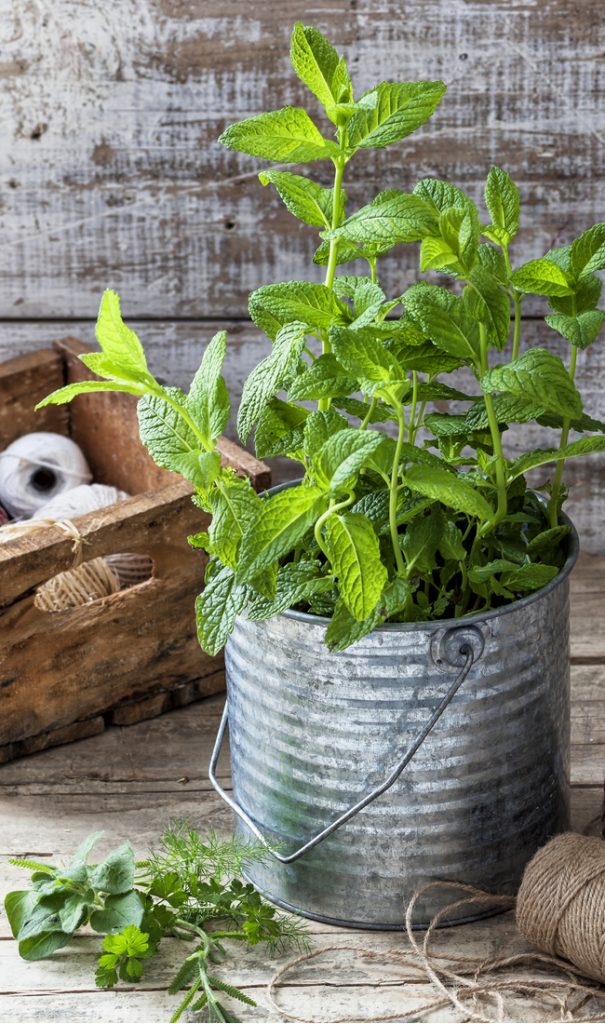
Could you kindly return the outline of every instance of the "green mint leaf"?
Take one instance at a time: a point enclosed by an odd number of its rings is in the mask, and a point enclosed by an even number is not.
[[[446,208],[439,216],[438,229],[431,237],[426,237],[422,240],[420,255],[420,267],[421,271],[442,270],[467,277],[477,259],[479,235],[479,224],[474,206]]]
[[[346,512],[342,515],[332,514],[325,523],[324,541],[327,553],[338,582],[341,597],[348,610],[361,623],[374,611],[388,579],[387,571],[381,560],[378,537],[368,520],[356,513]]]
[[[479,358],[479,333],[478,326],[465,310],[462,300],[443,288],[425,284],[418,284],[410,288],[403,297],[406,310],[413,320],[417,322],[438,348],[459,359],[473,363]]]
[[[257,520],[246,532],[241,542],[238,569],[238,581],[251,582],[260,573],[290,552],[302,539],[315,520],[327,507],[327,498],[318,487],[301,485],[276,493],[263,502],[263,508]]]
[[[18,950],[21,957],[27,961],[35,961],[40,960],[52,955],[55,952],[69,943],[72,937],[71,934],[58,930],[52,930],[52,931],[40,932],[19,942]]]
[[[438,221],[438,215],[453,207],[457,207],[474,211],[474,215],[477,216],[476,208],[470,199],[463,191],[456,186],[439,179],[425,178],[416,185],[413,192],[425,201],[428,205],[432,207]]]
[[[312,473],[319,485],[327,489],[333,495],[352,488],[359,473],[368,463],[373,455],[386,439],[383,434],[376,431],[363,431],[353,428],[346,428],[337,432],[324,443],[312,465]]]
[[[570,268],[575,280],[578,281],[597,271],[605,269],[605,223],[599,223],[586,231],[572,243],[570,251]]]
[[[466,415],[460,414],[456,415],[437,413],[430,413],[424,417],[424,424],[433,432],[436,437],[452,437],[468,435],[469,431],[469,426]]]
[[[450,520],[446,520],[440,535],[438,543],[438,549],[446,560],[465,561],[467,556],[463,541],[463,534],[456,524]]]
[[[331,119],[336,123],[337,119],[333,112],[334,105],[351,103],[353,99],[352,85],[344,61],[325,37],[318,29],[296,22],[292,31],[290,55],[292,67],[298,76],[322,104]]]
[[[395,357],[374,336],[371,328],[352,329],[344,327],[333,327],[329,335],[334,354],[343,367],[357,378],[373,383],[405,382],[405,373]]]
[[[141,396],[144,392],[142,386],[123,384],[112,381],[82,381],[70,384],[56,390],[47,396],[35,406],[36,411],[48,405],[55,405],[66,404],[79,395],[100,392],[121,392]]]
[[[417,400],[422,401],[454,400],[459,401],[476,401],[478,396],[468,394],[450,386],[439,382],[434,382],[429,384],[419,383],[417,387]],[[410,401],[410,396],[407,396],[407,400]]]
[[[519,268],[512,274],[511,283],[519,292],[550,296],[565,296],[573,294],[573,288],[567,273],[554,262],[546,258],[541,258],[530,261]]]
[[[408,526],[401,539],[401,546],[405,556],[408,572],[431,573],[434,569],[436,552],[441,538],[444,525],[444,516],[440,509],[432,508],[428,515],[416,517]]]
[[[346,395],[359,389],[357,378],[348,374],[332,353],[320,355],[307,370],[294,379],[289,389],[289,394],[292,399],[299,400],[318,400],[324,397],[330,397]]]
[[[557,314],[547,315],[544,319],[553,329],[572,344],[582,349],[589,347],[596,339],[605,320],[605,311],[594,309],[585,311],[574,317],[563,314]]]
[[[364,93],[357,103],[357,109],[348,122],[348,144],[350,148],[382,148],[405,138],[424,124],[435,111],[446,90],[445,83],[438,81],[431,81],[398,83],[384,82]]]
[[[371,203],[357,211],[335,230],[327,233],[326,237],[335,238],[359,246],[358,256],[362,253],[378,256],[384,254],[400,243],[417,241],[435,228],[435,218],[433,212],[426,202],[418,196],[392,189],[379,193]]]
[[[275,111],[258,115],[238,122],[228,127],[220,136],[219,141],[228,148],[253,156],[267,159],[281,163],[302,163],[339,156],[339,148],[335,143],[323,137],[305,110],[288,106]]]
[[[518,566],[502,575],[500,581],[509,590],[523,593],[535,591],[545,586],[558,575],[559,569],[555,566],[544,564],[537,564],[527,563],[522,566]]]
[[[361,246],[341,238],[337,248],[336,264],[339,266],[367,255],[373,255],[369,253],[366,254]],[[315,252],[313,258],[313,262],[317,265],[324,266],[328,263],[330,256],[330,240],[326,238],[322,240]]]
[[[549,305],[553,310],[570,316],[574,316],[595,308],[600,298],[602,290],[602,282],[596,274],[589,274],[574,285],[574,293],[563,296],[549,296]]]
[[[519,190],[507,173],[497,166],[493,166],[488,175],[485,188],[485,202],[491,217],[493,226],[499,229],[508,244],[515,236],[519,228],[520,206],[520,195]]]
[[[471,287],[466,288],[463,295],[465,307],[474,318],[485,325],[488,342],[500,350],[504,349],[507,343],[510,329],[510,300],[507,294],[500,286],[497,279],[488,271],[481,266],[476,264],[469,277]]]
[[[380,615],[377,608],[361,623],[352,615],[344,601],[342,599],[337,602],[326,631],[325,642],[329,650],[335,652],[344,650],[370,633],[380,622]]]
[[[511,363],[494,367],[486,372],[481,379],[482,388],[486,393],[502,392],[520,397],[541,407],[548,412],[560,413],[571,418],[579,417],[582,412],[581,397],[559,357],[542,348],[535,348],[528,351]]]
[[[493,509],[487,501],[479,491],[459,475],[454,475],[444,470],[417,465],[409,468],[405,475],[405,481],[408,487],[414,492],[440,502],[447,507],[481,520],[486,521],[493,517]]]
[[[230,403],[225,383],[220,374],[226,353],[227,331],[219,331],[212,339],[206,349],[200,366],[192,381],[185,404],[205,438],[209,441],[216,439],[224,430],[230,414]]]
[[[361,514],[370,521],[379,535],[384,525],[388,527],[389,515],[389,491],[384,487],[379,490],[371,491],[365,495],[351,506],[351,512]]]
[[[203,592],[197,597],[195,608],[198,640],[203,650],[213,657],[221,651],[233,629],[236,619],[246,605],[246,589],[236,585],[234,572],[230,568],[224,567],[207,581]]]
[[[499,424],[531,422],[544,414],[544,408],[518,395],[498,394],[493,397],[493,406],[496,419]],[[487,430],[489,426],[489,418],[484,400],[480,398],[468,411],[464,419],[467,428],[471,431]]]
[[[122,373],[126,375],[125,380],[129,379],[128,374],[134,374],[134,379],[139,381],[141,374],[153,381],[148,374],[145,354],[139,338],[122,320],[119,297],[113,290],[106,290],[101,301],[96,327],[96,336],[103,353],[112,364],[121,367]]]
[[[346,322],[351,319],[349,308],[335,296],[332,290],[321,284],[304,281],[290,281],[262,287],[252,292],[249,298],[249,308],[250,316],[257,326],[274,341],[281,328],[293,322],[307,324],[309,333],[327,331],[333,322]]]
[[[304,451],[306,455],[312,458],[319,452],[328,439],[337,432],[349,428],[349,424],[346,419],[332,409],[328,410],[318,410],[310,414],[304,427]]]
[[[262,500],[254,490],[249,480],[232,477],[230,481],[223,483],[219,488],[215,488],[210,496],[212,518],[208,533],[212,551],[225,566],[235,569],[237,565],[237,553],[242,536],[256,519],[263,506]]]
[[[277,392],[287,385],[296,371],[300,357],[305,344],[305,335],[308,329],[305,324],[295,321],[285,325],[278,331],[271,353],[254,368],[244,384],[238,416],[237,425],[238,433],[242,441],[246,441],[253,427],[258,421],[264,409]]]
[[[491,245],[487,243],[480,243],[477,250],[478,262],[481,267],[491,275],[497,282],[506,287],[508,286],[508,274],[505,261],[503,254]]]
[[[373,407],[369,404],[363,401],[343,396],[335,396],[332,401],[333,406],[346,412],[351,416],[364,420],[368,416],[367,422],[373,424],[373,423],[384,422],[394,418],[393,411],[386,404],[379,402]]]
[[[84,353],[77,358],[90,370],[100,376],[121,384],[128,384],[137,386],[140,391],[155,390],[157,386],[153,377],[146,370],[139,370],[133,367],[126,366],[107,356],[102,352]]]
[[[137,412],[141,439],[158,466],[181,473],[198,484],[198,457],[202,454],[200,438],[180,412],[164,398],[154,395],[145,395],[138,403]],[[179,388],[164,388],[164,393],[172,398],[180,408],[186,409],[186,397]]]
[[[574,431],[581,432],[600,432],[605,433],[605,422],[598,420],[583,413],[579,418],[571,420],[569,425]],[[542,413],[539,417],[536,416],[538,423],[543,426],[556,429],[562,429],[565,418],[559,414],[549,413]]]
[[[541,532],[530,541],[527,547],[527,552],[532,559],[548,559],[560,547],[564,538],[568,536],[571,529],[567,526],[557,526]]]
[[[265,407],[259,420],[255,435],[255,445],[256,453],[259,458],[265,458],[286,455],[297,458],[303,443],[305,423],[309,415],[308,410],[274,397]],[[291,396],[295,386],[300,378],[295,378],[290,387]]]
[[[282,612],[310,599],[314,595],[330,592],[333,585],[332,579],[325,575],[325,568],[319,561],[302,561],[294,563],[287,563],[278,569],[275,599],[269,600],[261,596],[254,598],[246,611],[247,619],[254,621],[260,621]]]
[[[288,210],[306,225],[329,229],[332,221],[334,197],[334,190],[320,185],[306,177],[283,171],[264,171],[259,174],[259,179],[263,185],[273,184]],[[347,197],[345,191],[341,189],[338,214],[338,220],[343,215]]]
[[[605,451],[605,437],[591,436],[581,438],[561,448],[548,450],[539,449],[525,454],[516,459],[509,467],[509,480],[512,480],[539,466],[555,461],[564,460],[592,453]]]
[[[142,897],[135,889],[125,893],[108,896],[102,909],[92,914],[90,922],[93,929],[98,932],[119,932],[129,925],[136,926],[140,925],[143,919],[144,911],[144,903]]]
[[[91,883],[94,888],[112,894],[120,894],[131,890],[134,882],[134,856],[131,844],[126,842],[109,854],[102,863],[96,866],[91,876]]]
[[[335,294],[340,298],[345,298],[353,301],[354,315],[358,317],[377,301],[382,302],[387,298],[379,284],[372,282],[371,277],[360,275],[343,275],[335,278],[333,289]]]

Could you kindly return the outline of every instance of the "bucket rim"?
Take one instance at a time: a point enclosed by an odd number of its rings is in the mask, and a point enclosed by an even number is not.
[[[563,510],[560,514],[560,523],[570,527],[569,548],[566,560],[559,573],[545,586],[522,598],[496,609],[457,618],[440,619],[414,622],[387,622],[375,627],[372,633],[406,632],[422,630],[430,632],[470,625],[476,625],[525,608],[537,601],[543,599],[567,580],[577,561],[580,551],[579,535],[573,522]],[[288,609],[279,613],[279,617],[290,619],[311,625],[326,626],[331,622],[331,618],[306,612]],[[301,483],[300,478],[283,482],[264,491],[261,496],[275,494]]]

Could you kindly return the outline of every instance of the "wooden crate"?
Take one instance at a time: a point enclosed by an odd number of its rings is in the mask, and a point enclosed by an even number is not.
[[[66,339],[51,348],[0,364],[0,451],[20,435],[36,430],[50,430],[69,435],[83,448],[96,481],[120,487],[134,496],[123,502],[79,517],[76,524],[83,542],[84,560],[122,552],[144,552],[154,560],[153,578],[88,605],[63,612],[43,612],[34,606],[35,588],[74,564],[73,540],[59,527],[51,526],[0,545],[0,762],[102,731],[109,724],[130,724],[219,691],[224,687],[223,656],[211,657],[200,650],[195,636],[194,599],[202,587],[206,555],[189,547],[186,536],[207,527],[207,517],[191,504],[191,487],[178,476],[157,468],[139,441],[135,397],[123,394],[82,395],[70,406],[50,406],[35,414],[34,404],[63,383],[91,376],[76,356],[87,348],[74,339]],[[268,468],[232,442],[222,438],[220,447],[225,463],[248,475],[258,490],[271,483]]]

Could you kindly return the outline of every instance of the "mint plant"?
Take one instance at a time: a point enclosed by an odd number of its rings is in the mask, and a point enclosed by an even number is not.
[[[250,295],[250,316],[268,340],[268,353],[245,382],[237,422],[244,443],[253,432],[259,457],[287,456],[301,464],[301,482],[264,498],[222,464],[215,444],[229,418],[229,400],[220,369],[227,349],[224,331],[212,338],[188,393],[158,384],[149,371],[139,339],[121,320],[118,296],[109,290],[103,298],[97,329],[101,353],[81,357],[104,381],[67,385],[41,403],[64,402],[85,391],[122,390],[138,395],[141,437],[159,465],[182,473],[195,487],[194,501],[212,516],[210,528],[190,539],[209,554],[205,588],[196,605],[200,643],[211,654],[222,648],[239,614],[258,621],[292,608],[329,618],[325,642],[339,651],[383,623],[455,618],[496,608],[549,584],[564,563],[569,526],[561,522],[565,460],[605,450],[605,424],[586,415],[574,380],[578,357],[598,337],[605,315],[598,305],[605,259],[605,224],[596,224],[571,242],[517,267],[513,252],[520,221],[520,192],[504,169],[492,166],[485,185],[486,218],[459,187],[437,179],[423,178],[410,193],[390,188],[349,214],[344,179],[351,159],[399,142],[426,123],[446,92],[443,82],[381,83],[356,99],[345,61],[318,30],[297,23],[292,34],[291,58],[294,70],[318,100],[332,128],[325,136],[303,108],[286,107],[232,124],[220,137],[227,148],[287,165],[325,161],[334,168],[331,188],[289,170],[262,170],[260,182],[275,189],[293,216],[320,232],[314,262],[326,268],[324,282],[290,281],[262,286]],[[402,293],[388,298],[379,282],[379,265],[397,245],[420,242],[420,272],[449,275],[451,288],[422,279]],[[550,309],[544,320],[570,346],[568,361],[522,337],[522,304],[527,294],[542,296]],[[552,431],[552,444],[511,459],[506,454],[502,436],[509,426],[534,421]],[[548,463],[555,467],[542,499],[528,487],[526,473]],[[450,413],[435,412],[434,402],[455,402]],[[460,385],[460,369],[473,382],[469,390]]]

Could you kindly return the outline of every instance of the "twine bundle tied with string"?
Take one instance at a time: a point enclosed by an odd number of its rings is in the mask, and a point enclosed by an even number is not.
[[[117,592],[119,588],[119,581],[104,558],[97,558],[79,565],[72,569],[55,576],[37,589],[34,604],[38,609],[49,612],[64,611],[71,608],[79,607]]]

